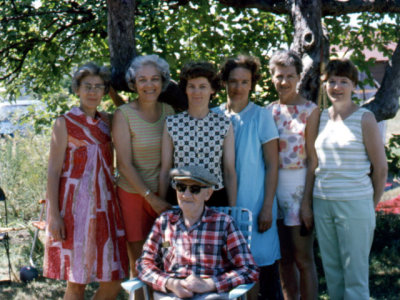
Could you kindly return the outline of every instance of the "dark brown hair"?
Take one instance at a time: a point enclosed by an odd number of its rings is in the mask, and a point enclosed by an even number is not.
[[[249,70],[251,73],[251,86],[253,91],[257,82],[261,78],[260,71],[260,62],[257,57],[244,55],[240,55],[235,58],[230,58],[225,61],[222,65],[219,74],[220,77],[223,82],[227,82],[229,78],[230,73],[235,69],[240,67]]]
[[[181,71],[180,76],[179,86],[184,93],[186,93],[186,89],[188,80],[200,77],[205,77],[209,82],[211,86],[215,93],[219,91],[221,87],[220,81],[215,68],[213,64],[209,62],[199,61],[201,62],[190,62],[184,65]]]
[[[322,82],[326,82],[330,76],[340,76],[349,78],[354,84],[356,86],[358,82],[358,70],[354,63],[349,60],[350,59],[344,58],[340,58],[342,59],[333,59],[329,61],[325,68],[321,77]]]

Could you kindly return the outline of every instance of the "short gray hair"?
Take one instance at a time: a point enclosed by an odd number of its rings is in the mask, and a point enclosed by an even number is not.
[[[165,91],[170,81],[170,75],[169,66],[167,62],[163,59],[157,55],[153,54],[151,55],[139,56],[134,58],[126,72],[125,77],[127,83],[129,88],[133,91],[135,91],[135,82],[137,73],[139,69],[146,65],[151,65],[155,66],[160,73],[162,80],[162,91]]]
[[[78,90],[80,86],[82,79],[88,76],[99,76],[103,81],[104,87],[105,85],[104,94],[107,94],[109,90],[111,79],[111,75],[109,70],[107,67],[101,66],[98,65],[93,62],[88,62],[78,68],[76,72],[74,74],[72,80],[72,90],[76,93]]]
[[[269,68],[272,75],[274,75],[276,66],[287,67],[294,66],[298,75],[300,75],[302,71],[303,67],[302,61],[298,54],[295,52],[291,50],[277,50],[271,57],[269,63]]]

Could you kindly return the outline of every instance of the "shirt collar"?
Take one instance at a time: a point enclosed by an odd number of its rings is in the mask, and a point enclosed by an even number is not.
[[[246,106],[243,110],[238,113],[232,112],[228,112],[227,105],[227,103],[224,103],[220,105],[220,109],[225,112],[226,115],[228,116],[237,115],[241,115],[245,113],[251,109],[254,105],[254,103],[253,102],[249,100],[248,104]]]
[[[206,206],[201,217],[199,221],[194,225],[192,226],[197,226],[197,225],[199,222],[204,223],[215,222],[216,218],[216,216],[215,211]],[[182,211],[180,208],[176,208],[173,213],[170,219],[171,224],[177,223],[179,222],[184,224],[183,215]]]

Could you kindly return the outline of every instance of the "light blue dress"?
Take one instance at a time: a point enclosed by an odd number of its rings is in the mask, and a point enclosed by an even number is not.
[[[264,200],[265,166],[262,145],[274,139],[280,138],[274,121],[270,111],[251,102],[238,114],[230,113],[226,110],[226,103],[212,109],[216,112],[223,113],[229,117],[233,125],[235,138],[236,168],[238,184],[237,197],[237,206],[248,208],[253,212],[253,230],[252,235],[251,250],[256,262],[260,266],[272,265],[278,259],[280,259],[280,251],[279,240],[276,222],[277,214],[277,202],[274,198],[273,211],[273,218],[272,227],[267,231],[259,234],[257,221],[258,213],[261,209]]]

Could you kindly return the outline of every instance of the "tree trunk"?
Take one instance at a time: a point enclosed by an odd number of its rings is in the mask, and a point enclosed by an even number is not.
[[[319,92],[321,64],[324,59],[324,51],[323,32],[321,22],[321,0],[293,0],[290,11],[292,20],[295,30],[293,43],[291,49],[298,53],[302,59],[303,65],[302,79],[298,87],[299,93],[307,99],[317,102]]]
[[[117,90],[122,90],[129,91],[125,79],[125,73],[131,61],[136,55],[135,30],[135,14],[136,0],[107,0],[108,10],[108,35],[110,52],[110,56],[112,76],[112,86]]]
[[[374,112],[377,121],[380,121],[392,118],[395,116],[399,108],[400,86],[400,40],[386,69],[383,80],[381,86],[375,96],[367,103],[363,106]]]
[[[108,8],[108,31],[110,54],[112,77],[112,85],[116,91],[131,91],[128,87],[125,78],[125,73],[133,58],[137,57],[135,38],[135,20],[136,0],[107,0]],[[167,103],[173,106],[178,111],[187,109],[187,101],[185,95],[174,81],[171,81],[167,88],[159,97],[159,101]]]
[[[328,59],[329,45],[321,25],[321,17],[327,15],[341,15],[353,12],[363,12],[367,11],[384,13],[391,12],[400,12],[400,0],[377,0],[373,1],[359,0],[353,1],[323,0],[281,0],[277,1],[267,0],[219,0],[219,2],[228,6],[243,8],[253,7],[279,14],[290,13],[295,29],[294,40],[292,49],[301,55],[304,66],[301,82],[298,87],[301,94],[306,98],[316,102],[319,94],[321,65]],[[112,84],[118,90],[128,90],[124,77],[125,72],[131,60],[136,56],[134,26],[135,0],[107,0],[109,17],[108,22],[108,29],[112,71]],[[394,117],[399,107],[400,85],[400,52],[398,44],[390,64],[385,73],[383,82],[374,99],[365,105],[373,112],[378,120],[388,119]],[[186,5],[190,0],[165,0],[175,6]],[[172,84],[174,90],[178,93],[176,84]],[[170,95],[169,90],[165,96]]]
[[[377,0],[373,1],[361,0],[348,1],[330,0],[302,0],[280,0],[276,1],[268,0],[218,0],[224,5],[241,8],[256,8],[278,14],[290,13],[295,29],[294,43],[292,49],[300,54],[304,65],[303,78],[298,88],[302,95],[311,100],[315,101],[318,93],[315,89],[319,87],[319,78],[321,66],[328,57],[329,49],[329,45],[326,39],[322,36],[320,17],[330,15],[336,16],[350,13],[365,12],[391,13],[400,12],[400,1],[396,0]],[[364,105],[374,113],[378,121],[393,118],[396,114],[399,107],[400,87],[400,57],[399,42],[391,60],[391,64],[387,67],[382,84],[375,97],[368,103]]]

